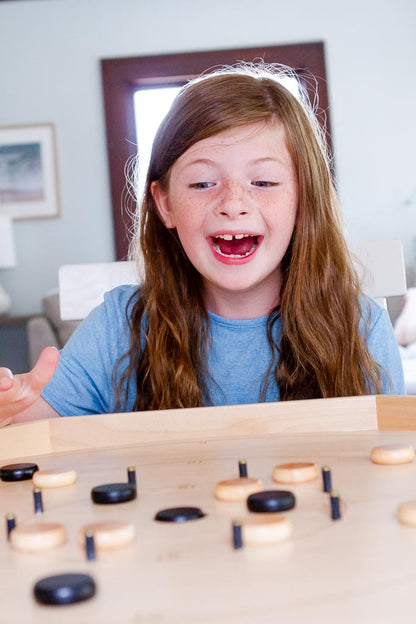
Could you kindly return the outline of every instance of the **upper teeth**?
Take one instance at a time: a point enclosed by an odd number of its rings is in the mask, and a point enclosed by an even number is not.
[[[247,234],[234,234],[236,235],[228,234],[224,234],[222,235],[217,235],[216,238],[220,238],[225,240],[230,241],[234,238],[239,240],[245,237],[249,237],[253,235]]]

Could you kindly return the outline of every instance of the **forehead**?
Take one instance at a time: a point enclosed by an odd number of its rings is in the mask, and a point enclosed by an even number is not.
[[[182,154],[175,163],[174,167],[181,168],[204,159],[219,159],[233,157],[250,159],[254,160],[264,158],[275,158],[290,165],[291,159],[287,147],[284,126],[279,120],[269,124],[260,123],[231,128],[195,143]]]

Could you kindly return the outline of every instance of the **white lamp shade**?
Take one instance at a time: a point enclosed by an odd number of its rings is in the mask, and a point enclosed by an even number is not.
[[[14,242],[12,225],[12,221],[10,217],[5,215],[0,215],[0,268],[7,268],[16,266],[16,260]]]

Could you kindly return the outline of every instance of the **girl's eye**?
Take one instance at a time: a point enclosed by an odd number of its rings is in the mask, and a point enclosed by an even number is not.
[[[214,183],[210,182],[197,182],[199,183],[194,183],[190,184],[190,188],[201,189],[205,189],[210,188],[214,186]]]
[[[259,187],[273,187],[279,185],[277,184],[279,183],[265,180],[257,180],[252,182],[253,185]]]

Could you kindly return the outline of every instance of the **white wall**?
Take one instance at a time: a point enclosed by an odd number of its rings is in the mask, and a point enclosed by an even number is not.
[[[278,0],[124,0],[26,0],[0,3],[0,125],[55,122],[57,131],[62,213],[58,219],[15,221],[18,267],[1,271],[0,280],[13,299],[12,314],[20,315],[39,311],[42,293],[57,285],[57,269],[63,263],[113,260],[114,250],[99,59],[104,58],[321,40],[325,41],[330,101],[339,191],[349,239],[358,240],[385,238],[402,238],[405,244],[407,260],[413,261],[410,241],[416,234],[416,177],[415,156],[416,134],[416,83],[415,78],[416,46],[416,3],[412,0],[325,0],[286,2]]]

